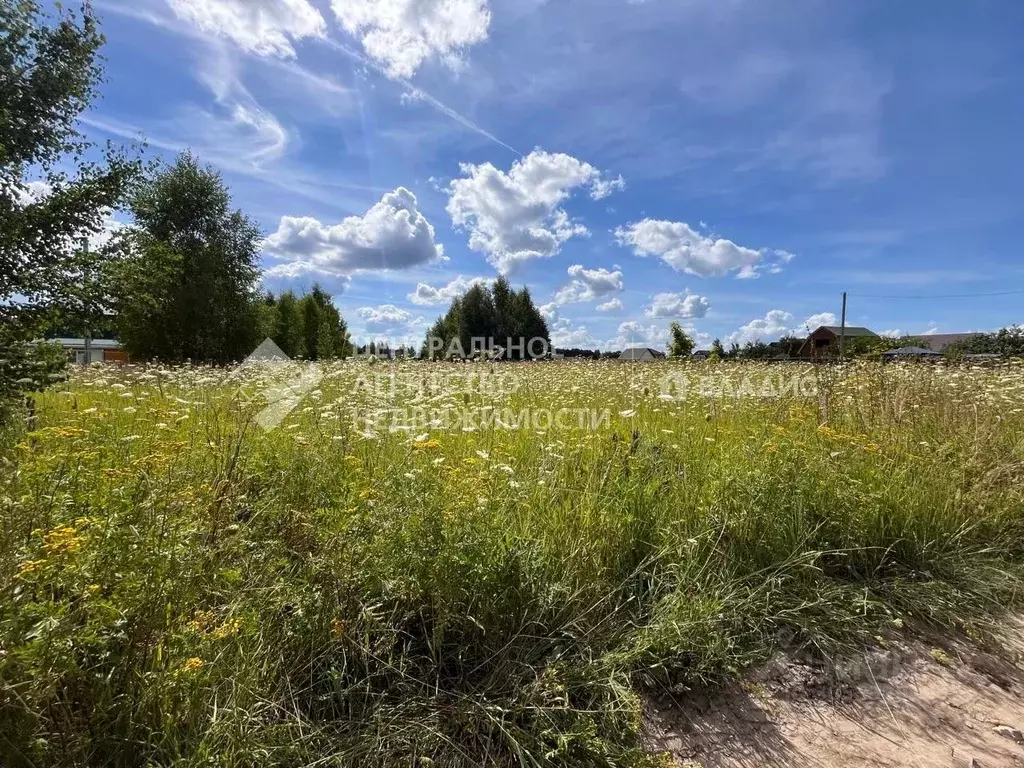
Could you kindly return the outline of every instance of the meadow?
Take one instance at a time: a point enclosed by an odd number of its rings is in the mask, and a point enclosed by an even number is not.
[[[656,766],[664,761],[641,747],[641,704],[648,692],[715,686],[783,650],[823,661],[849,658],[888,640],[943,630],[986,642],[1002,615],[1019,607],[1024,556],[1024,366],[845,365],[573,362],[478,364],[344,362],[232,368],[136,366],[86,368],[37,397],[29,426],[5,436],[0,453],[0,764],[7,766]]]

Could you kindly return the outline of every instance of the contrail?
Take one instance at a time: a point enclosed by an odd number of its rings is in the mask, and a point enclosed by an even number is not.
[[[387,78],[404,86],[410,97],[424,102],[464,127],[482,136],[521,157],[522,153],[422,89],[403,78],[391,78],[382,66],[346,45],[326,37],[316,39]],[[105,10],[120,14],[202,39],[209,38],[206,34],[185,25],[178,25],[172,20],[144,11],[99,0],[98,5]]]
[[[353,49],[343,44],[325,37],[322,42],[368,67],[385,77],[404,86],[411,98],[423,101],[435,109],[466,128],[486,138],[521,157],[522,153],[422,89],[403,78],[393,78],[389,76],[382,66]]]

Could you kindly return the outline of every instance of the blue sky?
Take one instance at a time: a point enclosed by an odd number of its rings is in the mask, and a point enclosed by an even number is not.
[[[992,329],[1024,320],[1024,263],[1017,240],[1024,215],[1024,46],[1024,4],[1006,2],[959,3],[789,0],[110,0],[94,3],[108,39],[103,97],[84,118],[84,131],[97,140],[145,137],[152,155],[171,157],[186,146],[223,172],[236,202],[263,226],[265,281],[272,289],[326,285],[357,338],[419,339],[456,290],[502,272],[529,289],[549,318],[556,345],[606,348],[664,343],[669,322],[677,319],[701,341],[770,339],[835,319],[843,289],[850,293],[848,323],[907,334]]]

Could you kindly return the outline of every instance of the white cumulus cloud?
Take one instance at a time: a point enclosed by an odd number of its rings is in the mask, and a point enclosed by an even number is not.
[[[455,69],[461,64],[463,51],[470,46],[486,40],[490,21],[490,12],[486,0],[332,0],[331,7],[345,31],[359,39],[367,55],[381,64],[390,77],[409,79],[427,59],[436,58]]]
[[[408,300],[414,304],[424,306],[447,305],[454,299],[462,295],[473,285],[487,283],[489,279],[482,277],[474,277],[470,278],[459,275],[448,283],[438,288],[422,282],[418,283],[415,290],[407,295]]]
[[[561,206],[578,187],[590,187],[592,191],[602,180],[601,172],[590,165],[566,154],[546,152],[538,149],[515,161],[507,173],[489,163],[461,165],[462,177],[450,182],[447,209],[454,225],[468,230],[470,247],[486,254],[490,262],[503,273],[513,271],[516,266],[531,259],[550,257],[558,252],[562,244],[574,236],[585,236],[590,233],[581,223],[573,221]]]
[[[326,31],[325,21],[317,9],[307,0],[166,0],[174,13],[183,20],[191,23],[204,32],[229,39],[244,50],[259,55],[291,58],[296,54],[292,43],[306,37],[323,37]]]
[[[617,336],[608,341],[608,347],[614,349],[620,349],[637,346],[646,346],[660,350],[664,349],[668,339],[668,327],[656,324],[646,325],[638,321],[630,320],[620,324],[617,330]]]
[[[600,179],[594,182],[591,187],[590,196],[595,200],[601,200],[611,195],[612,193],[624,190],[626,186],[624,178],[620,175],[617,178],[604,180]]]
[[[765,258],[776,257],[770,266],[773,270],[792,259],[792,255],[782,251],[759,250],[738,245],[730,240],[704,235],[690,227],[687,223],[650,219],[646,219],[615,229],[615,235],[620,244],[632,247],[636,256],[657,256],[677,271],[704,277],[720,276],[736,271],[737,277],[746,278],[756,277],[760,268],[766,267]]]
[[[330,276],[347,275],[366,270],[401,270],[443,258],[443,246],[436,241],[434,228],[418,209],[416,197],[403,186],[386,194],[362,216],[352,216],[335,225],[324,224],[312,217],[281,217],[277,231],[264,240],[263,247],[266,252],[285,263],[268,270],[270,275],[319,274]]]
[[[599,348],[599,343],[584,325],[576,326],[567,318],[560,318],[550,325],[549,332],[553,346],[557,348]]]
[[[386,333],[401,329],[405,329],[414,324],[421,322],[423,318],[416,318],[408,311],[391,304],[386,304],[375,307],[359,307],[354,314],[362,321],[364,329],[371,333]]]
[[[623,302],[618,298],[616,297],[595,306],[596,311],[610,313],[622,311],[623,307]]]
[[[728,342],[742,345],[748,342],[777,338],[786,334],[789,330],[794,318],[789,312],[779,309],[774,309],[767,312],[763,318],[757,318],[742,326],[727,338]]]
[[[681,294],[675,293],[659,293],[654,297],[652,305],[644,311],[647,318],[703,318],[710,309],[710,301],[705,297],[688,293]]]
[[[785,310],[775,309],[766,313],[765,317],[752,320],[727,337],[728,342],[742,344],[749,342],[774,340],[787,335],[804,337],[822,325],[834,326],[838,324],[836,314],[829,312],[818,313],[807,316],[801,323],[794,324],[794,316]]]
[[[801,333],[812,332],[821,326],[836,326],[840,324],[837,317],[834,313],[828,312],[813,314],[807,317],[800,328]]]
[[[577,264],[569,267],[567,271],[568,275],[573,278],[571,282],[557,291],[554,300],[555,304],[562,305],[571,303],[584,302],[602,298],[610,293],[624,291],[623,275],[621,271],[612,271],[602,268],[590,270],[586,269],[581,265]]]

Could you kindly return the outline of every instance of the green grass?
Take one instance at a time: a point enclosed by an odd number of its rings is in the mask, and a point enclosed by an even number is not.
[[[850,366],[844,369],[734,364],[550,363],[488,367],[417,363],[372,366],[353,362],[324,366],[325,377],[276,430],[264,431],[253,422],[272,371],[187,368],[89,369],[39,398],[36,423],[8,439],[0,465],[0,765],[646,766],[658,763],[640,747],[640,696],[649,688],[714,685],[765,659],[780,646],[828,660],[856,654],[883,637],[945,628],[981,638],[1020,601],[1024,540],[1024,367]],[[390,402],[402,406],[596,409],[610,414],[596,429],[367,429],[353,418]],[[766,376],[807,375],[817,394],[751,397],[662,396],[667,374],[761,384]],[[497,396],[435,377],[471,371],[504,385]],[[406,388],[392,396],[374,377],[395,372]]]

